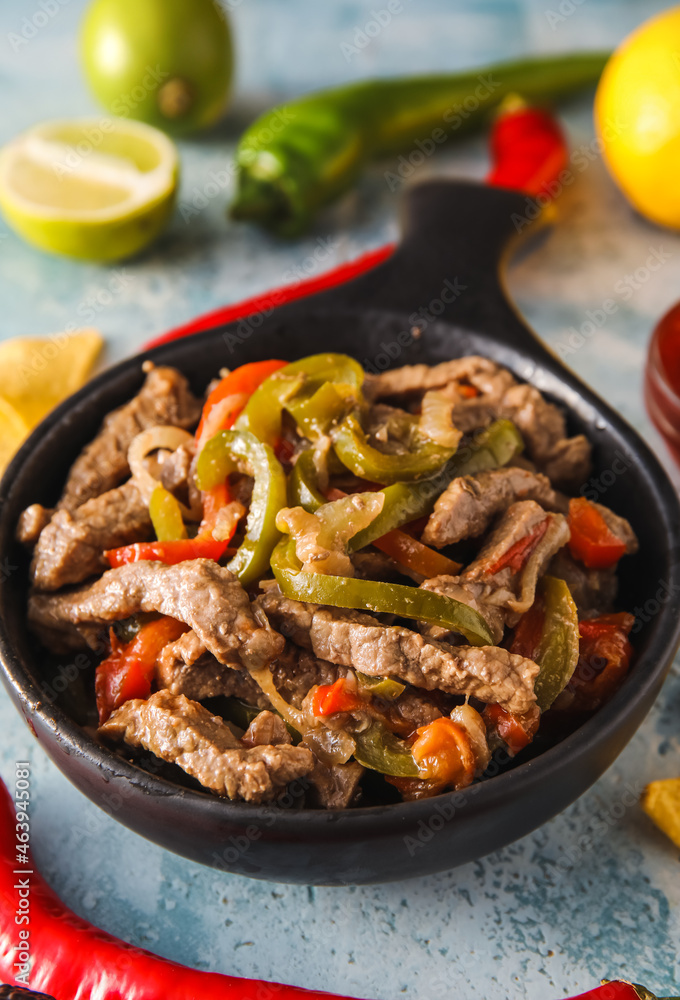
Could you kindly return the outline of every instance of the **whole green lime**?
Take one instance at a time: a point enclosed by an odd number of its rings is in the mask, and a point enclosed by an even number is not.
[[[215,0],[93,0],[87,10],[82,24],[81,51],[85,74],[94,94],[106,109],[116,116],[135,118],[175,134],[181,134],[205,128],[215,123],[225,111],[230,93],[233,63],[231,36],[226,14]]]

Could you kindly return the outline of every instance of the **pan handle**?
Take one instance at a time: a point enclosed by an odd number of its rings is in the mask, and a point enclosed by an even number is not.
[[[504,260],[517,242],[533,227],[537,215],[542,214],[533,200],[520,192],[490,187],[477,183],[436,180],[413,186],[405,197],[402,240],[393,254],[385,263],[353,281],[318,296],[314,303],[324,307],[394,311],[414,317],[414,324],[425,326],[429,321],[442,320],[474,334],[493,333],[511,348],[548,354],[507,297],[502,274]]]

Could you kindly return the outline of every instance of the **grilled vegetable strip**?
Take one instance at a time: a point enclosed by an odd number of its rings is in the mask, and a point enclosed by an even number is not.
[[[230,472],[239,471],[254,477],[254,487],[247,521],[245,538],[227,567],[246,585],[252,583],[267,571],[271,554],[280,536],[276,524],[277,513],[287,504],[285,474],[271,447],[261,442],[251,433],[226,430],[219,433],[206,444],[199,456],[196,473],[197,486],[202,490],[211,489],[226,479]]]
[[[187,534],[182,515],[180,505],[173,495],[160,484],[154,489],[149,502],[149,513],[158,541],[174,541],[186,538]]]
[[[483,617],[466,605],[453,599],[413,587],[342,577],[327,576],[323,574],[301,572],[301,565],[291,540],[283,538],[273,552],[271,565],[282,592],[286,597],[309,603],[390,613],[438,625],[461,634],[473,645],[494,645]]]
[[[282,413],[287,403],[309,384],[315,389],[321,388],[324,383],[338,383],[353,387],[358,403],[361,398],[361,389],[364,379],[363,369],[358,362],[346,355],[329,353],[310,356],[287,365],[274,373],[256,389],[236,424],[237,429],[251,432],[262,442],[274,447],[281,436]]]
[[[107,551],[103,554],[112,569],[134,562],[147,561],[161,562],[167,565],[172,565],[192,559],[205,558],[219,561],[227,550],[228,540],[221,541],[208,536],[197,536],[196,538],[162,542],[138,543]]]
[[[313,515],[301,507],[285,508],[279,512],[276,518],[276,527],[282,532],[288,532],[294,540],[297,557],[302,562],[302,572],[319,573],[341,576],[354,576],[354,569],[347,551],[348,543],[355,534],[370,523],[382,509],[385,497],[379,492],[344,495],[319,507]]]
[[[627,550],[625,542],[614,534],[595,505],[583,497],[570,499],[568,521],[571,533],[571,537],[569,545],[572,556],[580,561],[589,569],[606,569],[614,566]]]
[[[157,658],[163,648],[189,629],[187,625],[172,618],[164,616],[141,627],[134,638],[127,644],[120,644],[111,628],[111,654],[96,667],[95,689],[100,725],[105,722],[113,711],[129,700],[137,698],[148,698],[151,692],[151,683]]]
[[[402,454],[387,454],[370,445],[356,415],[350,413],[336,429],[333,434],[333,444],[335,452],[343,464],[359,478],[386,484],[407,480],[419,479],[430,475],[443,466],[454,453],[455,448],[446,448],[426,439],[412,450]]]
[[[519,622],[511,648],[512,652],[521,654],[538,663],[541,669],[535,683],[536,700],[541,711],[546,711],[568,684],[576,667],[579,655],[579,632],[578,613],[567,584],[559,578],[544,576],[539,586],[537,599],[532,607]]]
[[[263,381],[279,369],[286,366],[286,362],[277,360],[266,360],[243,365],[226,375],[211,392],[206,401],[196,435],[196,439],[199,449],[213,436],[221,430],[230,429],[246,405],[250,397]]]
[[[398,777],[419,777],[420,770],[411,750],[405,742],[390,732],[384,724],[377,720],[373,720],[367,729],[353,734],[356,744],[354,758],[365,767],[387,775]]]

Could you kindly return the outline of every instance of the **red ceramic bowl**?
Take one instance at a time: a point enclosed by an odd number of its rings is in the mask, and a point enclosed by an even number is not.
[[[675,460],[680,464],[680,302],[660,320],[653,333],[649,347],[645,375],[644,389],[646,406],[650,417],[658,430],[664,438]]]

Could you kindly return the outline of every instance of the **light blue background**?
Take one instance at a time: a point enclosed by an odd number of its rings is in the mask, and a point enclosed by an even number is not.
[[[76,911],[124,938],[200,968],[283,981],[362,997],[395,998],[545,999],[582,992],[607,976],[644,981],[659,993],[671,992],[680,979],[676,945],[680,935],[678,853],[630,802],[650,778],[680,775],[680,683],[677,664],[654,711],[619,760],[586,796],[541,830],[499,853],[450,873],[418,881],[358,889],[306,889],[254,882],[201,868],[148,844],[82,798],[51,765],[5,697],[0,697],[0,774],[11,782],[16,759],[33,761],[32,840],[37,860],[53,886]],[[214,134],[182,144],[183,176],[180,206],[189,204],[228,163],[238,131],[254,112],[287,95],[366,74],[454,69],[527,53],[612,46],[640,20],[667,4],[638,0],[467,0],[404,0],[402,12],[354,59],[346,59],[340,46],[367,24],[382,1],[242,0],[231,7],[238,54],[238,85],[233,114]],[[22,243],[0,223],[0,294],[3,337],[48,333],[94,321],[107,337],[107,363],[131,353],[149,337],[215,307],[289,280],[319,246],[332,246],[318,271],[396,237],[396,195],[388,191],[381,166],[374,167],[355,192],[324,214],[309,237],[289,245],[225,221],[226,187],[186,224],[179,210],[169,231],[153,251],[120,267],[100,268],[43,256]],[[557,347],[610,297],[620,308],[566,360],[655,444],[643,407],[640,388],[645,345],[655,321],[680,294],[680,239],[637,218],[613,187],[596,155],[561,199],[559,223],[510,269],[510,288],[523,311],[545,340]],[[4,0],[0,6],[0,141],[41,119],[97,112],[80,80],[75,38],[83,0],[67,0],[31,40],[14,51],[9,37],[40,9],[38,0]],[[466,142],[428,161],[419,175],[484,176],[486,147],[481,139]],[[565,121],[573,147],[593,148],[590,105],[586,99],[567,108]],[[671,256],[626,298],[620,290],[625,277],[643,266],[652,249]],[[593,843],[585,852],[574,846],[585,833]]]

